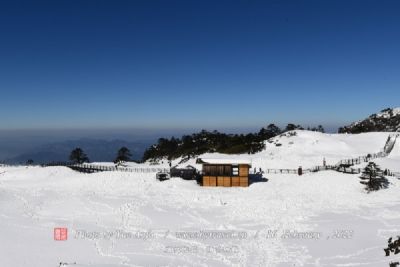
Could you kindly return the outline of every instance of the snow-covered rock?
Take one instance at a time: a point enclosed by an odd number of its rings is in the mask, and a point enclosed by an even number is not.
[[[400,108],[392,108],[394,109],[388,108],[390,109],[385,109],[378,113],[377,114],[373,114],[366,119],[359,121],[353,123],[347,126],[341,127],[338,132],[347,133],[375,132],[383,131],[384,132],[400,132]]]

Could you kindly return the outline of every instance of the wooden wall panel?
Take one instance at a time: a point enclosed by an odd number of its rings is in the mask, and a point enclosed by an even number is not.
[[[213,177],[210,177],[210,186],[217,186],[217,180],[215,176],[211,176]]]
[[[222,176],[217,176],[217,186],[224,186],[224,177]]]
[[[227,187],[231,187],[231,177],[226,177],[225,175],[224,180],[224,186]]]
[[[224,166],[222,165],[217,165],[217,171],[216,175],[221,176],[225,175],[224,174]]]
[[[206,176],[203,176],[203,186],[210,186],[210,177]]]
[[[240,186],[243,187],[248,187],[248,177],[242,177],[238,178],[240,179]]]
[[[239,176],[248,176],[249,174],[249,169],[248,165],[239,165]]]
[[[232,186],[240,186],[240,178],[238,177],[232,177]]]

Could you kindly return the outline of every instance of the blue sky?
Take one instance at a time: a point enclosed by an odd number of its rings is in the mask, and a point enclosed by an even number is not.
[[[272,122],[282,125],[291,122],[307,125],[339,126],[365,117],[386,107],[400,106],[400,1],[344,0],[316,1],[89,1],[12,1],[0,3],[0,129],[83,128],[233,128],[256,128]]]

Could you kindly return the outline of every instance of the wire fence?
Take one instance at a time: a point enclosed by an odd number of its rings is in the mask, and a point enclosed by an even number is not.
[[[17,164],[0,164],[0,167],[32,167],[36,166],[45,167],[49,167],[58,166],[67,167],[80,172],[89,173],[109,171],[129,172],[138,173],[148,173],[165,172],[169,172],[169,168],[151,167],[133,167],[117,165],[111,166],[97,164],[85,163],[79,164],[68,162],[51,162],[53,163],[43,164],[38,165],[36,164],[27,165]]]
[[[92,164],[82,163],[84,164],[73,164],[65,166],[68,167],[74,170],[87,173],[110,171],[117,172],[115,171],[122,172],[143,173],[150,173],[165,172],[169,172],[169,168],[146,167],[135,167],[117,166],[119,165],[111,166],[106,166],[102,165]]]
[[[384,152],[377,152],[379,153],[368,154],[364,156],[361,156],[354,158],[340,160],[336,165],[332,165],[318,166],[313,167],[304,169],[300,168],[296,169],[278,169],[280,168],[272,169],[269,168],[261,171],[265,173],[270,174],[299,174],[299,173],[303,174],[316,172],[323,171],[332,170],[348,174],[359,174],[362,172],[362,168],[354,168],[350,166],[352,166],[368,162],[374,159],[386,157],[388,154]],[[388,169],[384,170],[386,176],[392,176],[400,178],[400,172],[393,172]]]
[[[25,167],[28,165],[18,164],[0,164],[0,167]]]

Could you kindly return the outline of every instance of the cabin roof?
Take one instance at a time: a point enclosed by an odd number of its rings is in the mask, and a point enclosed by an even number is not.
[[[170,169],[191,169],[195,170],[196,168],[191,165],[188,165],[184,167],[177,165],[174,166]]]
[[[239,164],[243,165],[247,165],[251,166],[251,162],[250,160],[240,159],[228,159],[230,158],[218,159],[202,158],[198,158],[197,163],[202,164],[218,164],[235,165],[239,165]]]

